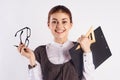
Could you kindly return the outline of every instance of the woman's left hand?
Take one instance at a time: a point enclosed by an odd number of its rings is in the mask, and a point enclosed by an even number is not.
[[[80,46],[84,52],[85,53],[91,52],[90,45],[91,47],[90,39],[87,37],[83,35],[80,36],[82,37],[79,37],[77,41],[78,41],[79,44],[80,42]]]

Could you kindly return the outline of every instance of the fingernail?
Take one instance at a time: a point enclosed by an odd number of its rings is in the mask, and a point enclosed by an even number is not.
[[[25,51],[28,49],[24,48]]]
[[[23,44],[21,41],[20,44]]]

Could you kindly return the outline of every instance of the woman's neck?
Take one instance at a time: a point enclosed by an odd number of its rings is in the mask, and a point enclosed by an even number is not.
[[[68,39],[67,38],[65,39],[54,39],[55,42],[60,44],[64,44]]]

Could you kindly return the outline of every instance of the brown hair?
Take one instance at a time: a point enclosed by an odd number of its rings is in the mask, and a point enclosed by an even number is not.
[[[48,18],[48,22],[49,24],[50,17],[52,14],[60,11],[69,15],[70,21],[71,24],[72,22],[72,15],[70,10],[66,7],[62,5],[58,5],[54,7],[49,11]]]

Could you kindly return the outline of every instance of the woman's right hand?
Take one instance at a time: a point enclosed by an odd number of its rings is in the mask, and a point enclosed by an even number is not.
[[[27,47],[23,44],[19,44],[18,49],[18,50],[22,56],[23,56],[29,59],[30,63],[31,66],[35,65],[35,56],[32,50]]]

